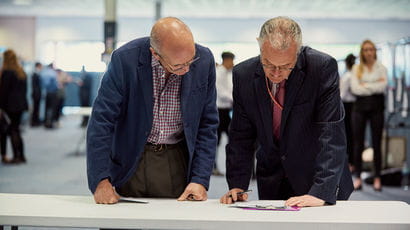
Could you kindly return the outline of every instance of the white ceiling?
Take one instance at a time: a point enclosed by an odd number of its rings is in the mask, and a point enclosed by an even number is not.
[[[319,18],[324,19],[328,18],[343,19],[366,19],[387,20],[391,19],[410,20],[410,0],[162,0],[162,16],[167,16],[205,18],[268,18],[280,15],[290,16],[296,18]],[[0,0],[0,16],[53,16],[70,17],[74,16],[89,17],[103,17],[104,13],[104,0]],[[154,5],[156,0],[117,0],[117,17],[154,17],[155,8]]]

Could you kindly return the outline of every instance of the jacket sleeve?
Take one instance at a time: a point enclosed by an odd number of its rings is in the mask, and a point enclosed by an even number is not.
[[[93,105],[93,108],[87,132],[87,175],[89,188],[93,194],[97,186],[100,181],[105,178],[110,178],[109,170],[110,162],[110,157],[114,130],[120,111],[123,99],[124,85],[124,75],[122,69],[120,57],[114,52],[110,63],[106,72],[103,77],[97,96]]]
[[[243,108],[243,103],[247,103],[242,100],[243,93],[241,89],[245,85],[241,85],[239,74],[243,74],[243,71],[237,67],[233,69],[233,117],[230,125],[229,134],[229,143],[226,147],[226,176],[229,188],[229,189],[236,188],[246,189],[248,188],[252,170],[253,160],[253,156],[255,149],[256,134],[254,124],[251,122]]]
[[[191,168],[191,182],[202,184],[207,190],[209,187],[209,182],[214,162],[217,143],[218,114],[216,105],[215,68],[215,63],[211,52],[208,50],[211,60],[209,65],[208,74],[208,80],[206,101],[201,116],[199,126]]]
[[[338,187],[346,159],[346,143],[344,123],[344,110],[341,102],[339,90],[339,78],[337,70],[337,63],[333,58],[328,60],[324,67],[323,74],[320,79],[321,85],[315,113],[316,115],[315,126],[319,134],[319,141],[320,149],[315,160],[315,168],[313,184],[308,194],[319,198],[330,204],[335,204],[338,191]]]

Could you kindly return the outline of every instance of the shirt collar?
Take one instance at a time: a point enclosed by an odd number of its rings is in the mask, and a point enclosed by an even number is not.
[[[151,61],[151,65],[153,69],[156,68],[159,70],[164,72],[164,75],[166,71],[165,69],[157,59],[153,56],[152,55]],[[173,73],[172,72],[170,76],[174,77],[175,76],[180,76]]]
[[[151,62],[151,66],[153,67],[157,67],[160,66],[158,67],[163,68],[158,60],[153,56],[152,55]]]

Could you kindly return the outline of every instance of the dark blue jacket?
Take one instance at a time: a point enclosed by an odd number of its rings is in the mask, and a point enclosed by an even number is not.
[[[94,103],[92,113],[87,132],[87,171],[89,188],[94,193],[97,185],[104,178],[109,178],[113,186],[120,186],[127,181],[136,170],[137,164],[151,130],[153,121],[153,84],[149,38],[141,38],[132,41],[113,52],[110,64],[102,80],[101,85]],[[211,50],[196,44],[196,55],[201,58],[190,66],[190,71],[182,77],[181,100],[181,107],[184,133],[189,153],[189,164],[187,181],[201,184],[208,188],[216,150],[217,140],[216,132],[218,124],[218,117],[216,103],[215,74],[215,64]]]
[[[279,188],[282,179],[287,177],[296,195],[310,194],[332,204],[338,199],[348,199],[353,189],[352,180],[347,164],[346,143],[344,125],[344,110],[341,102],[338,82],[339,80],[336,61],[328,55],[319,52],[308,47],[302,47],[295,66],[288,79],[286,85],[284,109],[282,115],[280,141],[275,140],[273,134],[273,127],[272,104],[267,89],[264,72],[259,57],[252,58],[235,66],[233,72],[233,87],[234,109],[230,132],[230,139],[227,149],[227,179],[230,188],[247,189],[251,175],[255,141],[260,145],[256,156],[257,160],[257,176],[259,199],[280,199]]]

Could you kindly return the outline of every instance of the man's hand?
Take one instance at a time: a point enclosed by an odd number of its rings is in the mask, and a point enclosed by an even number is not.
[[[240,194],[242,195],[237,195],[238,192],[242,192],[244,191],[243,189],[235,188],[229,191],[220,198],[220,203],[226,204],[230,204],[235,202],[238,201],[246,201],[248,198],[248,194],[246,193]]]
[[[103,179],[105,180],[100,181],[98,185],[94,194],[94,198],[96,203],[99,204],[112,204],[117,203],[120,197],[116,192],[112,185],[109,181],[108,179]]]
[[[192,200],[199,201],[203,201],[207,200],[207,192],[204,186],[200,184],[196,183],[190,183],[185,189],[181,196],[178,199],[178,201]]]
[[[302,196],[298,196],[289,198],[285,203],[286,206],[291,206],[306,207],[310,207],[323,206],[325,203],[326,202],[316,197],[309,195],[304,195]]]

